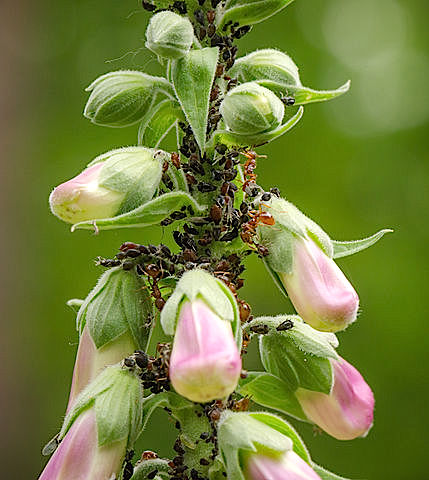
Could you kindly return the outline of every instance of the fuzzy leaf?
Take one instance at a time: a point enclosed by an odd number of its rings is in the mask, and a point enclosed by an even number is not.
[[[260,372],[249,372],[245,379],[240,380],[238,391],[241,395],[250,397],[252,401],[262,406],[273,409],[302,420],[306,420],[306,417],[295,396],[287,384],[277,377],[268,373]]]
[[[96,229],[107,230],[121,228],[130,228],[143,227],[158,224],[175,210],[179,210],[183,206],[190,206],[197,211],[204,211],[205,207],[198,204],[188,193],[179,191],[166,193],[154,199],[131,211],[115,217],[93,221],[88,221],[80,222],[72,226],[72,232],[79,229],[92,230]]]
[[[267,80],[258,80],[257,83],[273,91],[278,95],[286,95],[294,97],[295,101],[295,105],[303,105],[311,103],[326,101],[333,99],[346,93],[350,88],[350,81],[348,81],[344,84],[336,89],[332,90],[316,90],[299,85],[280,83],[271,80]]]
[[[238,22],[242,25],[247,25],[259,23],[267,19],[280,11],[292,2],[294,0],[230,0],[226,2],[223,16],[221,17],[220,26],[222,26],[229,22],[233,23]]]
[[[154,108],[149,111],[143,119],[140,125],[138,135],[138,143],[147,147],[157,148],[176,122],[184,119],[182,111],[178,103],[170,99],[166,99],[157,104]]]
[[[334,253],[333,258],[339,258],[347,256],[354,254],[371,246],[377,242],[387,233],[394,232],[390,229],[383,229],[369,237],[360,240],[348,241],[337,241],[333,240],[332,242],[334,249]]]
[[[178,99],[185,115],[193,131],[197,142],[202,152],[205,150],[205,144],[210,93],[212,86],[215,74],[219,52],[217,47],[197,50],[191,50],[188,54],[172,63],[172,76],[174,88]]]

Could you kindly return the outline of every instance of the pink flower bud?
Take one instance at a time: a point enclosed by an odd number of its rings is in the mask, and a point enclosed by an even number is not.
[[[53,213],[62,220],[69,223],[77,223],[81,221],[112,217],[117,213],[124,199],[125,194],[108,189],[99,185],[99,174],[105,162],[101,162],[87,168],[77,176],[55,188],[52,192],[49,199],[50,206]]]
[[[349,440],[366,435],[373,423],[374,397],[370,388],[356,368],[341,358],[340,360],[331,360],[334,372],[334,384],[330,395],[322,393],[299,388],[296,395],[307,417],[330,435],[340,440]]]
[[[127,445],[127,439],[104,446],[98,446],[97,435],[96,419],[94,407],[79,415],[50,459],[38,480],[109,480],[117,477],[121,468]]]
[[[169,373],[172,384],[177,392],[190,400],[201,403],[226,397],[233,392],[237,384],[241,370],[241,359],[233,335],[231,324],[218,316],[201,300],[183,303],[180,311],[171,355]]]
[[[67,413],[72,406],[76,398],[81,392],[106,366],[115,364],[128,355],[137,349],[137,347],[132,339],[130,334],[126,333],[97,350],[86,324],[80,338],[73,374],[72,384],[67,409]]]
[[[246,480],[320,480],[320,478],[310,466],[300,457],[294,451],[289,450],[278,459],[259,454],[251,455],[247,463],[247,469]]]
[[[330,331],[334,332],[345,328],[356,319],[359,302],[358,296],[354,289],[334,261],[330,258],[310,239],[299,239],[294,242],[293,269],[291,274],[281,273],[280,275],[289,296],[296,310],[303,320],[315,328],[324,331]]]

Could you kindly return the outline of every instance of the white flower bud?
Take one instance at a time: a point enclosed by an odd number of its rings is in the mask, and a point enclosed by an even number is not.
[[[284,115],[284,106],[280,99],[270,90],[255,83],[249,82],[240,85],[231,90],[225,97],[220,107],[220,110],[227,129],[234,133],[242,135],[253,135],[271,131],[280,126]]]
[[[160,57],[171,59],[176,59],[182,57],[188,53],[192,45],[194,37],[193,27],[189,20],[173,12],[167,11],[163,11],[153,16],[146,31],[146,47]]]

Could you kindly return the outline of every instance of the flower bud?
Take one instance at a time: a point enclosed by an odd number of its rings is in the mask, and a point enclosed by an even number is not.
[[[253,135],[271,131],[280,126],[284,115],[284,105],[276,95],[268,89],[252,82],[239,85],[228,92],[221,104],[220,109],[223,119],[228,130],[234,133],[242,135]]]
[[[194,38],[194,34],[192,24],[188,19],[170,11],[164,11],[156,14],[152,17],[150,22],[146,31],[146,47],[160,57],[171,59],[176,59],[182,57],[188,53],[192,45]]]
[[[310,466],[299,456],[294,451],[290,450],[283,454],[280,458],[273,458],[265,455],[255,454],[249,456],[247,463],[246,480],[320,480],[320,478]]]
[[[250,82],[260,80],[270,80],[276,83],[286,86],[301,85],[297,66],[289,56],[282,52],[274,49],[258,50],[236,60],[235,64],[230,71],[232,76],[238,76],[245,82]]]
[[[372,391],[359,372],[350,364],[341,358],[338,360],[330,359],[334,373],[334,384],[330,394],[323,393],[299,388],[295,393],[307,417],[330,435],[340,440],[349,440],[366,435],[373,423],[374,400]]]
[[[113,478],[118,478],[126,451],[133,446],[142,425],[142,401],[143,395],[140,380],[135,373],[117,365],[107,368],[80,394],[75,403],[66,416],[61,430],[58,436],[60,443],[38,480],[74,480],[78,479],[109,480]]]
[[[163,91],[167,93],[172,90],[170,85],[164,78],[150,76],[138,71],[116,71],[103,75],[94,81],[86,90],[91,92],[83,114],[94,123],[98,125],[113,127],[123,127],[134,124],[142,119],[149,109],[158,91]]]
[[[279,272],[279,276],[296,310],[303,320],[315,328],[324,331],[330,331],[334,332],[345,328],[351,323],[356,320],[359,303],[358,295],[343,273],[333,260],[329,258],[315,242],[309,238],[295,238],[293,245],[293,264],[291,273],[283,273]]]
[[[241,358],[232,332],[231,323],[222,319],[211,310],[204,301],[198,299],[191,302],[187,301],[181,306],[171,354],[169,374],[173,386],[178,393],[192,401],[204,403],[212,400],[226,397],[233,392],[237,384],[241,370]]]
[[[94,288],[83,303],[78,313],[77,322],[81,332],[74,370],[72,383],[67,410],[71,408],[77,397],[83,390],[106,366],[118,363],[124,358],[136,350],[145,349],[148,337],[148,329],[143,327],[152,313],[152,303],[149,294],[140,277],[133,271],[125,271],[120,268],[112,268],[103,274]],[[116,301],[112,302],[113,297]]]
[[[167,154],[163,152],[143,147],[130,147],[111,151],[98,157],[79,175],[55,188],[49,197],[49,201],[52,212],[63,221],[73,224],[84,221],[108,218],[129,211],[150,200],[155,193],[161,180],[163,160]]]
[[[126,439],[109,446],[99,446],[97,442],[96,415],[93,407],[80,415],[75,421],[44,469],[38,480],[74,480],[78,479],[107,480],[116,477],[119,473],[126,450]]]

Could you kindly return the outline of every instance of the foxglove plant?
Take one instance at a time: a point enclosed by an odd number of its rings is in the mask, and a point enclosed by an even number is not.
[[[140,228],[157,225],[166,229],[169,245],[142,244],[137,240],[123,242],[114,258],[98,258],[98,265],[105,270],[86,299],[68,302],[77,308],[78,348],[66,416],[60,433],[44,447],[44,453],[53,455],[39,478],[43,480],[108,480],[181,479],[186,480],[341,479],[314,463],[300,437],[287,421],[287,417],[314,424],[337,439],[347,440],[366,435],[373,423],[374,396],[359,372],[337,354],[338,340],[334,333],[343,330],[358,317],[359,297],[334,260],[358,252],[377,242],[388,229],[358,241],[333,241],[325,231],[282,196],[277,187],[263,188],[257,180],[256,168],[259,155],[255,149],[282,136],[303,117],[303,105],[333,99],[349,90],[349,81],[337,89],[319,91],[303,86],[294,60],[279,50],[263,49],[238,58],[236,40],[249,33],[253,26],[284,9],[293,0],[188,0],[184,1],[144,0],[143,7],[152,14],[146,33],[146,45],[165,69],[165,78],[138,71],[116,71],[101,76],[88,87],[90,94],[83,114],[94,124],[118,128],[138,124],[137,145],[105,152],[87,165],[79,175],[53,189],[49,201],[52,212],[75,229],[85,229],[99,233],[109,229]],[[281,292],[290,298],[297,314],[253,318],[250,306],[241,296],[245,258],[251,253],[262,260]],[[176,456],[169,460],[147,451],[134,461],[134,443],[159,407],[174,419],[179,433],[173,446]],[[263,371],[241,370],[249,342],[258,337]],[[174,130],[177,144],[171,149],[169,132]]]

